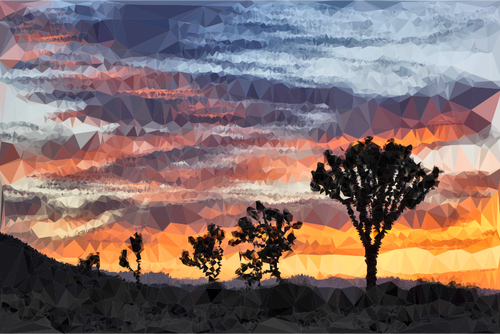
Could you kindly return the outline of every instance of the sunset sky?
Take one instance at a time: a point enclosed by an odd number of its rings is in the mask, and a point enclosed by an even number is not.
[[[165,272],[176,278],[204,276],[200,270],[184,266],[178,258],[183,250],[190,250],[186,237],[203,233],[210,222],[230,231],[256,200],[280,209],[288,208],[305,226],[296,232],[295,250],[279,263],[283,275],[365,277],[364,250],[343,206],[310,190],[311,173],[327,148],[339,155],[354,141],[369,135],[381,146],[390,138],[413,147],[414,158],[428,168],[436,166],[443,170],[440,185],[414,210],[405,212],[384,240],[378,263],[378,275],[454,281],[500,290],[499,186],[500,182],[500,4],[496,2],[254,2],[152,3],[116,2],[0,2],[0,178],[4,186],[6,219],[0,230],[15,236],[47,255],[72,264],[89,253],[100,251],[102,269],[119,272],[118,257],[135,231],[144,233],[143,271]],[[229,247],[226,240],[221,279],[232,279],[239,264],[238,247]]]

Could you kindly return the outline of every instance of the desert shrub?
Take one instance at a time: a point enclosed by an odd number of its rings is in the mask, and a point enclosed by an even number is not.
[[[90,253],[85,260],[79,258],[79,262],[77,266],[81,272],[84,272],[91,271],[93,266],[95,265],[97,269],[99,277],[100,275],[100,259],[99,252],[96,252],[96,254]]]
[[[193,257],[191,258],[188,251],[183,251],[180,258],[183,264],[188,266],[197,267],[201,269],[209,281],[216,281],[221,269],[221,265],[223,254],[223,250],[221,246],[222,241],[225,237],[225,232],[218,226],[214,224],[207,225],[208,232],[203,236],[196,237],[191,236],[187,239],[194,249]]]
[[[298,222],[292,223],[293,217],[291,213],[286,209],[281,212],[277,209],[271,208],[266,208],[261,202],[257,201],[256,208],[247,207],[247,216],[243,217],[238,220],[237,229],[231,234],[236,238],[229,241],[229,246],[234,246],[244,243],[253,243],[254,249],[239,253],[241,259],[245,259],[247,263],[242,263],[235,273],[250,286],[256,282],[260,282],[264,274],[268,273],[277,278],[279,283],[281,280],[281,274],[278,267],[279,260],[284,252],[292,250],[291,246],[293,245],[296,238],[292,230],[302,228],[302,222]],[[264,264],[268,264],[270,269],[264,270]]]

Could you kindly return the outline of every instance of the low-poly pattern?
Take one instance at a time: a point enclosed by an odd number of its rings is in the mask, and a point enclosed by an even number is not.
[[[79,259],[79,263],[78,265],[79,269],[83,272],[87,271],[91,271],[94,265],[96,266],[99,275],[100,261],[99,252],[96,253],[98,254],[89,254],[86,259]]]
[[[137,231],[134,235],[130,237],[130,241],[131,245],[129,247],[132,251],[136,257],[136,261],[137,265],[135,270],[133,270],[127,258],[127,249],[122,250],[122,253],[119,259],[119,265],[127,269],[134,274],[135,280],[136,278],[137,283],[140,283],[141,265],[140,267],[141,261],[141,254],[144,249],[142,238],[142,234],[138,234]]]
[[[495,314],[480,316],[484,300],[474,295],[462,304],[443,292],[463,286],[500,290],[500,196],[500,74],[499,5],[494,2],[364,2],[285,2],[281,1],[201,2],[58,1],[22,2],[0,0],[0,180],[3,186],[0,233],[15,237],[55,261],[48,261],[24,247],[22,257],[1,256],[2,308],[0,312],[0,331],[85,331],[110,329],[136,331],[154,328],[166,331],[301,331],[321,329],[336,331],[496,331]],[[287,282],[245,292],[243,284],[231,291],[244,247],[221,242],[219,284],[193,290],[187,286],[169,293],[166,303],[141,295],[168,276],[169,285],[206,280],[201,269],[182,265],[182,250],[191,248],[187,237],[204,236],[212,223],[231,236],[248,207],[259,201],[282,212],[286,207],[296,220],[304,222],[289,253],[280,258],[279,271],[284,279],[303,274],[315,278],[314,287],[332,279],[355,280],[366,275],[365,253],[354,224],[342,206],[310,190],[311,174],[327,149],[340,157],[351,143],[369,136],[380,146],[392,137],[399,144],[413,146],[412,156],[425,167],[443,169],[439,185],[413,210],[404,211],[384,239],[377,261],[378,278],[434,281],[457,286],[418,283],[423,305],[410,298],[409,287],[397,288],[397,306],[381,306],[379,297],[367,296],[360,286],[345,293],[350,302],[342,310],[324,308],[331,295],[341,294],[342,286],[320,295],[324,303],[312,306],[299,298],[300,284]],[[91,270],[62,279],[55,289],[53,268],[63,268],[73,275],[74,265],[99,253],[100,275]],[[120,259],[135,233],[142,235],[140,273]],[[98,298],[116,298],[129,288],[131,292],[121,307]],[[114,282],[104,274],[121,272],[134,283]],[[284,305],[282,312],[268,305],[273,299]],[[86,300],[69,297],[83,291],[89,294]],[[10,243],[1,241],[7,255],[14,251]],[[493,313],[498,308],[492,298],[486,303]],[[204,300],[224,295],[220,304]],[[382,314],[387,314],[387,321],[374,321]],[[303,318],[298,308],[308,305]],[[448,318],[440,320],[432,318],[435,313]]]
[[[207,226],[208,232],[202,237],[195,238],[191,235],[188,240],[194,250],[192,259],[188,251],[183,251],[180,258],[183,264],[192,267],[196,267],[200,268],[211,283],[217,281],[217,277],[221,272],[223,256],[223,250],[221,246],[222,241],[225,237],[225,232],[218,226],[211,224]]]
[[[277,279],[278,284],[282,281],[280,270],[278,266],[283,253],[288,252],[293,252],[292,247],[296,238],[293,230],[299,229],[303,226],[303,222],[296,222],[292,223],[293,215],[286,209],[282,211],[272,208],[266,208],[261,202],[257,201],[254,207],[247,207],[246,216],[239,219],[236,229],[232,234],[234,238],[227,243],[232,247],[245,243],[253,244],[253,249],[249,249],[245,252],[239,252],[240,258],[245,260],[235,272],[239,279],[244,279],[250,288],[253,283],[261,284],[260,282],[264,275],[268,273]]]
[[[392,226],[406,209],[414,210],[425,198],[428,193],[439,185],[439,174],[444,172],[435,166],[431,171],[416,163],[411,156],[412,150],[412,145],[407,146],[395,144],[394,139],[389,139],[382,148],[373,142],[373,137],[369,136],[362,140],[351,144],[346,151],[344,157],[333,155],[327,149],[324,154],[330,170],[325,170],[325,164],[319,162],[316,170],[311,172],[312,176],[311,189],[339,202],[345,207],[353,225],[357,231],[364,249],[367,267],[366,284],[367,290],[376,287],[377,260],[383,239],[392,230]]]
[[[400,287],[391,281],[382,283],[368,292],[355,286],[340,287],[308,285],[306,279],[287,282],[272,286],[264,286],[258,289],[234,289],[217,282],[202,286],[182,285],[139,285],[108,274],[97,275],[97,271],[81,273],[75,266],[61,264],[48,258],[17,239],[1,233],[0,238],[0,251],[11,254],[12,270],[0,267],[2,287],[1,291],[0,327],[3,332],[125,332],[149,331],[162,332],[279,332],[386,332],[498,332],[500,328],[496,320],[499,315],[498,304],[500,295],[479,295],[477,290],[447,286],[437,283],[421,283],[409,288]],[[30,263],[24,262],[26,257],[32,259]]]

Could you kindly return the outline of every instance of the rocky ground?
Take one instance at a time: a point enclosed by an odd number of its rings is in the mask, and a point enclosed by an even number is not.
[[[313,286],[292,280],[277,284],[268,284],[250,289],[229,287],[220,283],[175,286],[170,284],[138,285],[122,278],[105,274],[98,276],[96,272],[79,273],[74,266],[64,265],[37,252],[27,245],[12,237],[0,235],[0,252],[9,256],[0,257],[0,332],[241,332],[451,332],[500,332],[499,319],[500,294],[481,295],[474,289],[452,287],[436,283],[423,283],[407,288],[401,287],[390,281],[381,283],[374,289],[367,292],[362,288],[354,286],[343,287]]]

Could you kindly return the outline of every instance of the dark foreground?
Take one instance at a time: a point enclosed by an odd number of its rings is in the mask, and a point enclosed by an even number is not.
[[[356,287],[342,288],[316,287],[285,282],[281,284],[253,289],[229,289],[218,283],[195,286],[156,286],[140,285],[104,274],[98,277],[96,272],[79,274],[74,266],[62,264],[39,253],[29,246],[12,237],[0,234],[0,282],[2,287],[0,297],[0,332],[232,332],[413,332],[500,332],[499,319],[500,295],[479,296],[476,290],[446,286],[438,283],[423,283],[407,290],[398,287],[392,282],[387,282],[368,292]]]

